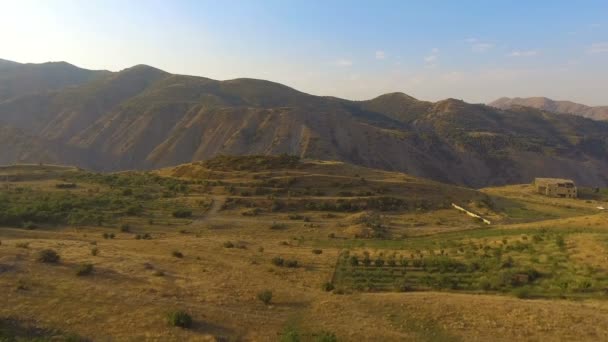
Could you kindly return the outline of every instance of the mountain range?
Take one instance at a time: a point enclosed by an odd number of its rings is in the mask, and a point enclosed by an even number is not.
[[[608,186],[608,123],[524,106],[513,106],[503,109],[451,99],[434,102],[421,101],[402,93],[390,93],[365,101],[352,101],[333,97],[313,96],[277,83],[255,79],[213,80],[208,78],[173,74],[145,65],[139,65],[117,72],[85,70],[66,63],[23,64],[0,60],[0,165],[18,162],[69,164],[100,171],[157,168],[208,159],[217,155],[274,154],[291,154],[306,158],[344,161],[369,167],[398,171],[445,182],[475,187],[530,182],[536,176],[569,177],[584,185]]]
[[[492,102],[488,105],[502,109],[509,109],[514,106],[523,106],[535,108],[557,113],[577,115],[596,120],[608,120],[608,106],[601,106],[593,107],[569,101],[558,101],[543,97],[537,97],[521,98],[517,97],[513,98],[503,97]]]

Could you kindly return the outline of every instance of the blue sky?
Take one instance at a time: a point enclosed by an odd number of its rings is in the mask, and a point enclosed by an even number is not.
[[[337,96],[352,99],[368,99],[387,92],[402,91],[420,99],[435,100],[452,97],[472,102],[487,102],[501,96],[545,96],[561,99],[569,99],[592,105],[608,105],[606,94],[608,75],[608,1],[359,1],[237,0],[215,1],[114,1],[74,0],[16,1],[0,0],[0,58],[23,62],[66,61],[85,68],[120,70],[136,64],[148,64],[175,73],[198,75],[218,79],[249,77],[273,80],[313,94]]]

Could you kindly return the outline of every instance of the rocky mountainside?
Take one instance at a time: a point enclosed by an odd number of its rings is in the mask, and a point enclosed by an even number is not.
[[[570,115],[561,115],[527,107],[519,107],[506,110],[449,99],[435,103],[420,101],[401,93],[386,94],[368,101],[351,101],[330,97],[313,96],[273,82],[250,79],[218,81],[201,77],[174,75],[143,64],[115,73],[105,74],[83,83],[33,93],[29,91],[0,102],[0,142],[7,147],[0,150],[0,163],[23,162],[48,162],[69,164],[102,171],[158,168],[211,158],[217,155],[290,154],[306,158],[345,161],[369,167],[400,171],[441,181],[478,187],[496,184],[529,182],[536,176],[568,177],[586,185],[608,185],[608,124]]]
[[[523,106],[535,108],[557,113],[577,115],[596,120],[608,120],[608,106],[604,106],[592,107],[569,101],[558,101],[543,97],[517,98],[512,98],[504,97],[492,102],[488,105],[502,109],[509,109],[514,106]]]

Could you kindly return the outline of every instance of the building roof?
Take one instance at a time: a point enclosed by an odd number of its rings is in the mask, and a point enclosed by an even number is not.
[[[574,181],[570,180],[570,179],[550,178],[536,178],[535,181],[536,184],[546,184],[565,183],[570,183],[574,184]]]

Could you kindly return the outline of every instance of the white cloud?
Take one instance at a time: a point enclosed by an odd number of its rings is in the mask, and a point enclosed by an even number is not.
[[[339,59],[334,63],[338,66],[343,67],[349,67],[353,65],[353,62],[351,60],[345,59]]]
[[[435,55],[431,55],[426,57],[425,56],[424,61],[428,63],[432,63],[436,61],[437,61],[438,57]]]
[[[492,43],[486,42],[481,40],[477,38],[472,37],[464,40],[464,41],[470,45],[472,51],[475,52],[482,53],[487,51],[495,47],[496,46]]]
[[[530,57],[538,55],[538,51],[536,50],[525,50],[523,51],[517,50],[508,54],[509,57]]]
[[[473,52],[485,52],[493,48],[494,46],[494,44],[488,43],[484,43],[478,42],[480,43],[473,43],[471,47]]]
[[[439,52],[439,48],[434,48],[430,51],[434,54],[437,54]]]
[[[383,51],[380,50],[375,52],[375,58],[379,60],[384,60],[386,57],[386,55],[384,51]]]
[[[588,52],[591,53],[603,53],[608,52],[608,42],[604,42],[600,43],[594,43],[589,47]]]

